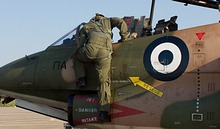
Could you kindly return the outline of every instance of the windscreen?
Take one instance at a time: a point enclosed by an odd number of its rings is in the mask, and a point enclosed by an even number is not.
[[[51,45],[49,46],[53,46],[68,45],[74,45],[78,44],[79,39],[78,35],[79,37],[79,32],[81,28],[82,28],[85,23],[81,23],[81,24],[77,26],[77,27],[66,34],[60,38]]]

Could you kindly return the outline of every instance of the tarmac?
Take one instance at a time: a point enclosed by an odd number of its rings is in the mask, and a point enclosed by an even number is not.
[[[0,129],[64,129],[64,128],[63,124],[67,122],[63,121],[53,118],[39,114],[26,110],[20,108],[14,107],[1,107],[0,110]]]

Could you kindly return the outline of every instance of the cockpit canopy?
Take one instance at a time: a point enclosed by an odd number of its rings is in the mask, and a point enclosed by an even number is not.
[[[77,27],[66,34],[60,38],[52,44],[49,46],[53,46],[68,45],[74,45],[78,44],[79,38],[79,32],[81,28],[82,28],[85,23],[81,23],[81,24],[77,26]]]

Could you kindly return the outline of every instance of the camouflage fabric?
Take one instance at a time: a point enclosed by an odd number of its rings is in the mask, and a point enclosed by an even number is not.
[[[116,27],[120,30],[119,34],[120,34],[122,40],[127,39],[129,35],[127,25],[124,21],[123,19],[115,17],[111,17],[113,18],[102,18],[100,21],[100,22],[106,29],[111,30],[115,27]],[[113,35],[112,36],[113,38]]]
[[[89,62],[95,62],[95,67],[97,71],[99,78],[100,84],[100,103],[101,107],[100,111],[109,111],[110,109],[110,101],[111,95],[110,82],[111,84],[110,73],[111,63],[112,45],[111,41],[112,35],[112,30],[115,26],[116,27],[120,30],[121,39],[125,39],[127,38],[129,34],[127,31],[127,26],[125,22],[121,19],[119,18],[107,18],[103,17],[99,18],[95,17],[92,19],[86,24],[84,26],[80,31],[80,40],[79,47],[76,52],[75,55],[75,71],[77,79],[84,77],[85,77],[85,72],[84,63]]]

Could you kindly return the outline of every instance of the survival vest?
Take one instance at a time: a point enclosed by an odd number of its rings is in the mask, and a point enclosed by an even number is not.
[[[111,34],[112,36],[111,30],[108,30],[101,25],[99,21],[97,21],[91,20],[90,23],[93,27],[90,31],[88,35],[88,38],[87,43],[89,44],[93,44],[101,48],[104,48],[108,50],[112,51]]]

